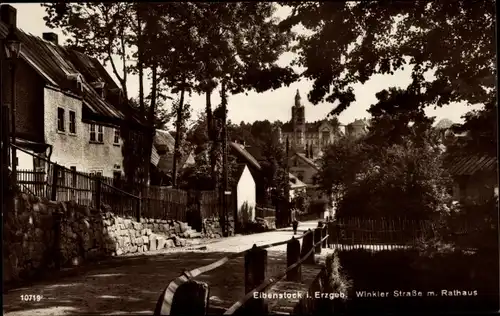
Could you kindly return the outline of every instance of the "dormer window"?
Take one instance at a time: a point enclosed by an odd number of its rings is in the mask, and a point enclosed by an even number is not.
[[[106,96],[105,93],[106,91],[105,86],[105,82],[99,81],[92,83],[92,86],[97,93],[103,98],[107,97]]]
[[[69,74],[68,77],[69,82],[70,80],[71,86],[74,90],[74,91],[79,93],[83,92],[83,78],[81,74],[79,73],[75,73],[73,74]]]

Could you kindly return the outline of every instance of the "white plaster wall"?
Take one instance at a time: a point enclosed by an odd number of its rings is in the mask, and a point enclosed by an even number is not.
[[[246,201],[248,206],[251,211],[248,218],[244,217],[248,220],[253,221],[255,218],[256,194],[256,189],[255,182],[247,166],[245,168],[241,176],[237,186],[236,207],[237,205],[238,214],[240,214],[242,208]]]
[[[45,139],[47,143],[53,146],[51,161],[55,162],[68,168],[75,165],[78,171],[87,172],[94,170],[103,170],[103,176],[112,177],[117,164],[123,172],[123,156],[121,151],[122,139],[119,145],[113,144],[114,134],[114,128],[103,126],[103,137],[104,143],[90,143],[90,125],[82,122],[82,100],[80,99],[49,88],[45,88],[44,93],[44,109]],[[57,129],[57,107],[61,107],[65,109],[65,132],[59,132]],[[76,134],[69,134],[69,111],[74,111],[76,114]],[[96,138],[97,136],[97,126],[96,128]]]
[[[16,150],[16,155],[18,159],[18,160],[17,170],[26,170],[33,171],[34,167],[34,163],[33,156],[30,155],[20,150]],[[10,151],[10,156],[8,157],[12,157],[12,148]],[[32,152],[32,151],[27,150],[27,151]],[[10,161],[9,164],[10,166]]]

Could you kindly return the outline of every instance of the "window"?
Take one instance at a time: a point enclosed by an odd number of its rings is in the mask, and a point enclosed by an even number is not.
[[[114,131],[114,144],[119,144],[120,134],[120,130],[117,128],[115,128]]]
[[[90,124],[90,140],[91,142],[95,142],[96,140],[96,125],[94,124]]]
[[[69,111],[69,132],[73,134],[76,134],[76,112],[72,111]]]
[[[98,125],[98,132],[97,134],[98,138],[98,142],[103,143],[103,127],[102,125]]]
[[[57,130],[63,132],[65,131],[65,125],[64,120],[65,110],[62,108],[58,107],[57,118]]]

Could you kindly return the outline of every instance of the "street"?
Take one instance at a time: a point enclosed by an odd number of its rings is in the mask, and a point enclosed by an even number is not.
[[[280,230],[250,235],[229,237],[207,245],[207,250],[179,251],[161,251],[138,255],[110,259],[100,263],[91,263],[78,275],[63,277],[55,277],[51,280],[43,281],[28,287],[13,289],[3,296],[4,305],[3,310],[5,315],[16,316],[41,315],[75,315],[88,314],[111,315],[123,315],[152,314],[158,297],[165,287],[185,269],[193,269],[220,259],[233,252],[238,252],[251,247],[254,243],[260,245],[287,240],[294,236],[291,227]],[[196,278],[209,284],[211,301],[218,301],[220,306],[228,307],[244,295],[244,270],[243,257],[229,261],[225,265]],[[286,245],[268,248],[268,276],[276,275],[286,270]],[[317,221],[300,223],[297,236],[306,230],[317,226]],[[27,295],[35,298],[39,294],[40,301],[22,300]]]

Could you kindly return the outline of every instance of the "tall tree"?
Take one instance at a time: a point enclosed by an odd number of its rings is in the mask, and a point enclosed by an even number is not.
[[[197,16],[197,24],[200,36],[200,47],[201,69],[198,89],[204,91],[206,95],[206,104],[207,126],[213,145],[211,160],[213,171],[215,167],[215,155],[218,146],[215,142],[216,132],[210,129],[213,125],[210,96],[217,84],[224,84],[228,93],[236,94],[252,89],[261,92],[271,89],[276,89],[297,79],[296,75],[290,67],[280,68],[276,62],[282,53],[286,50],[291,37],[291,31],[280,31],[274,15],[276,8],[273,3],[198,3],[194,11]],[[265,41],[266,45],[262,45]]]
[[[292,8],[292,14],[281,24],[285,30],[301,23],[309,32],[299,36],[296,50],[299,56],[295,62],[305,68],[303,76],[314,81],[313,87],[308,96],[312,103],[317,104],[322,101],[339,102],[332,112],[339,113],[355,101],[352,85],[365,82],[377,74],[391,74],[398,70],[410,67],[412,82],[406,89],[413,94],[421,97],[420,106],[435,105],[440,106],[454,102],[464,101],[470,104],[484,104],[494,101],[496,76],[495,57],[495,0],[480,1],[449,0],[440,2],[397,3],[386,1],[349,2],[345,1],[316,3],[306,2],[289,2],[283,4]],[[423,76],[429,71],[434,71],[434,76]]]

